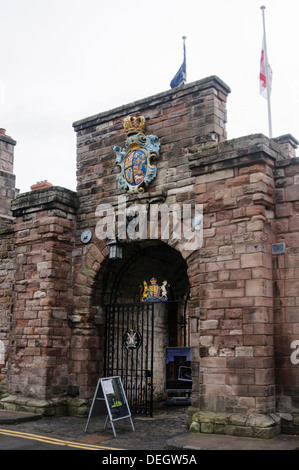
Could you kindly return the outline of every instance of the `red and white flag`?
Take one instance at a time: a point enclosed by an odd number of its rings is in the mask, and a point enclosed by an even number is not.
[[[271,94],[272,84],[272,70],[268,62],[268,79],[269,83],[267,83],[266,65],[267,59],[266,61],[265,42],[265,36],[263,36],[262,50],[260,64],[260,93],[263,97],[267,99],[268,95],[267,94],[267,87],[269,87],[269,94]]]

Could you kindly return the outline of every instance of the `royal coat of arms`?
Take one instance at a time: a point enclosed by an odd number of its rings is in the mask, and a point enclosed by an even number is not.
[[[155,302],[166,301],[168,300],[168,296],[167,289],[168,283],[165,279],[160,287],[159,284],[158,286],[157,280],[154,276],[150,281],[150,285],[148,285],[146,281],[143,281],[143,286],[139,286],[141,287],[141,302]]]
[[[129,117],[124,118],[124,128],[127,134],[127,140],[123,149],[116,145],[113,149],[116,154],[116,164],[120,167],[121,171],[117,178],[118,182],[120,188],[130,193],[142,193],[155,178],[157,173],[157,167],[152,164],[152,160],[158,157],[160,147],[160,143],[157,136],[144,134],[145,128],[145,119],[143,116]]]

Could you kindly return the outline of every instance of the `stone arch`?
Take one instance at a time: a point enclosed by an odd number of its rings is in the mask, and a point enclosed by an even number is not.
[[[81,250],[76,265],[76,258],[75,260],[75,272],[73,282],[73,305],[71,319],[72,323],[81,323],[85,324],[90,318],[92,314],[91,309],[93,290],[94,283],[100,270],[108,263],[108,248],[104,242],[100,243],[100,242],[84,246]]]
[[[125,273],[127,261],[137,253],[142,254],[148,251],[152,253],[156,250],[158,254],[154,263],[154,268],[169,267],[171,253],[175,261],[174,266],[178,271],[178,275],[184,277],[182,284],[175,279],[175,272],[172,277],[176,283],[175,287],[176,292],[172,293],[182,300],[187,300],[190,286],[188,277],[189,267],[187,262],[179,251],[168,244],[157,240],[145,240],[137,242],[124,243],[124,258],[122,262],[110,262],[108,256],[108,248],[103,240],[83,247],[77,261],[77,270],[74,276],[74,299],[70,322],[72,326],[72,332],[69,373],[70,381],[70,389],[81,398],[91,398],[98,378],[103,374],[104,368],[105,342],[104,343],[105,318],[103,306],[108,301],[103,294],[118,280],[117,276]],[[175,309],[167,313],[172,320],[170,328],[173,328],[172,338],[179,334],[175,329],[182,320],[173,321],[174,315],[179,319],[183,318],[187,302],[180,304],[180,312],[173,305],[168,308]],[[133,283],[138,280],[138,272],[132,282],[138,292],[138,283]],[[181,341],[183,346],[183,339],[174,339],[172,344],[176,344],[175,341]],[[128,302],[133,302],[132,298],[122,299]],[[138,266],[142,266],[140,259]],[[154,276],[159,274],[153,271]],[[144,273],[142,272],[140,281]]]
[[[140,293],[139,288],[143,278],[149,280],[151,276],[155,275],[160,282],[167,279],[169,295],[172,301],[186,298],[190,287],[187,273],[188,265],[179,251],[167,244],[159,241],[152,242],[148,241],[142,241],[133,243],[125,244],[124,249],[124,257],[122,261],[108,265],[106,269],[100,271],[97,278],[97,283],[94,284],[93,300],[98,305],[103,305],[109,303],[113,303],[128,302],[132,303],[139,302],[140,298]]]
[[[99,297],[105,290],[104,286],[101,293],[97,293],[97,284],[100,279],[103,285],[108,282],[104,277],[107,273],[106,268],[109,264],[108,253],[108,248],[104,241],[100,241],[82,248],[78,261],[75,260],[75,270],[73,282],[73,299],[72,319],[75,323],[81,321],[86,322],[89,317],[95,312],[94,307],[104,302],[100,301]],[[181,264],[185,263],[188,276],[190,280],[190,288],[193,295],[197,295],[199,284],[199,265],[197,252],[184,252],[180,244],[170,239],[166,242],[162,242],[158,240],[152,241],[148,240],[125,243],[125,251],[129,249],[131,254],[136,246],[138,249],[142,246],[144,250],[151,249],[155,247],[164,247],[170,253],[176,253],[178,258],[181,257]],[[119,264],[115,265],[117,271],[121,269]],[[122,269],[124,264],[126,260],[122,262]]]

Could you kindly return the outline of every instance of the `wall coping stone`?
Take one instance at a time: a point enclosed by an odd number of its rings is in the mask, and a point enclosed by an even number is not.
[[[209,77],[172,89],[166,91],[116,108],[86,118],[73,123],[73,126],[76,132],[87,128],[101,124],[112,119],[139,111],[141,107],[149,106],[154,107],[164,102],[170,101],[179,97],[200,91],[210,88],[215,88],[227,95],[231,92],[230,88],[221,79],[214,75]]]
[[[5,178],[8,179],[12,180],[13,182],[15,181],[15,177],[14,173],[9,172],[4,170],[0,170],[0,176]]]
[[[189,166],[192,171],[193,175],[200,175],[210,171],[231,168],[242,165],[247,165],[253,161],[256,163],[270,157],[274,162],[285,158],[279,146],[274,140],[269,138],[262,134],[251,135],[229,140],[222,142],[209,145],[196,149],[191,150],[188,156]]]
[[[9,136],[5,135],[0,135],[0,141],[2,141],[6,143],[8,143],[15,146],[17,143],[16,141]]]
[[[9,235],[14,233],[14,220],[13,218],[8,216],[4,216],[0,215],[0,237],[4,237],[5,235]],[[6,226],[2,227],[1,228],[2,223]]]
[[[296,158],[291,158],[284,160],[280,160],[276,162],[276,166],[279,167],[286,167],[286,166],[299,164],[299,157],[294,157]]]
[[[280,136],[273,139],[275,141],[281,144],[282,143],[290,143],[296,149],[299,144],[298,140],[293,136],[290,134],[286,134],[281,136]]]
[[[55,207],[60,204],[68,207],[70,212],[74,212],[78,207],[79,203],[78,200],[77,193],[61,187],[54,186],[51,187],[20,194],[16,199],[12,201],[12,208],[13,216],[16,217],[20,216],[26,213],[46,210],[52,207]]]

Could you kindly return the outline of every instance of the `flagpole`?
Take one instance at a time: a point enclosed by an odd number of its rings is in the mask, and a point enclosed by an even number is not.
[[[185,42],[186,40],[186,36],[184,36],[182,37],[183,41],[183,46],[184,56],[185,68],[186,66],[186,47]],[[185,78],[184,82],[186,83],[187,79],[187,70],[186,72]]]
[[[265,19],[265,15],[264,11],[266,7],[265,6],[261,6],[263,22],[264,43],[265,49],[265,58],[266,78],[266,85],[267,95],[268,115],[269,136],[271,139],[272,137],[272,124],[271,111],[270,90],[269,74],[268,67],[268,57],[267,53],[266,36]]]

